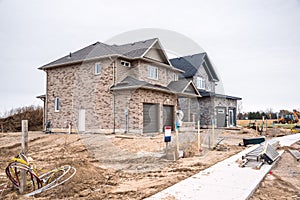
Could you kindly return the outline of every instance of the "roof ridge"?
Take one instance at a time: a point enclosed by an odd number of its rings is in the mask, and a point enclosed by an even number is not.
[[[150,38],[152,39],[143,40],[132,43],[130,43],[119,45],[112,45],[97,41],[85,47],[75,51],[74,52],[53,61],[40,67],[39,69],[44,69],[48,67],[58,66],[61,65],[82,61],[86,59],[90,59],[99,57],[103,56],[116,55],[121,55],[133,58],[141,57],[154,43],[160,40],[157,38]]]
[[[200,52],[202,53],[198,53],[190,55],[183,56],[175,58],[171,58],[170,60],[172,60],[179,59],[179,60],[183,58],[187,58],[192,57],[199,55],[207,55],[207,53],[205,52]]]
[[[133,45],[137,43],[144,43],[148,41],[155,40],[153,41],[158,40],[160,39],[158,38],[150,38],[152,39],[141,40],[127,43],[121,44],[120,45],[116,44],[110,45],[111,46],[118,47],[128,45]]]

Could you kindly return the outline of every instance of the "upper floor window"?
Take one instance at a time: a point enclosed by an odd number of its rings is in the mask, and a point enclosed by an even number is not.
[[[178,74],[174,73],[173,78],[174,81],[177,81],[177,75]]]
[[[148,69],[148,78],[154,79],[157,80],[158,78],[158,68],[153,66],[150,66],[149,64]]]
[[[60,108],[60,101],[59,97],[55,97],[55,112],[59,112]]]
[[[198,89],[205,89],[205,79],[201,77],[197,77],[196,84]]]
[[[97,75],[101,74],[101,64],[100,63],[96,63],[95,66],[95,75]]]

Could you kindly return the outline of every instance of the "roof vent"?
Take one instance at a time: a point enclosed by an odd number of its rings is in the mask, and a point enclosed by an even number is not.
[[[135,43],[131,43],[132,46],[136,44]]]
[[[70,51],[68,58],[69,60],[72,56],[72,53]]]
[[[126,67],[131,67],[131,63],[127,61],[121,60],[121,65],[125,66]]]
[[[98,42],[94,43],[93,46],[94,46],[100,43]]]

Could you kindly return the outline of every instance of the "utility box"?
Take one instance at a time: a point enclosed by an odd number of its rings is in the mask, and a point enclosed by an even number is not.
[[[173,127],[169,126],[165,126],[164,141],[165,142],[171,142],[171,128]]]

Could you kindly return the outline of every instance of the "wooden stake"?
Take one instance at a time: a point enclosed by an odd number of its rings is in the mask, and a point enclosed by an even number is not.
[[[21,148],[21,152],[26,155],[27,155],[28,151],[28,120],[22,120],[22,135]],[[25,191],[26,187],[26,172],[24,170],[20,170],[20,187],[19,191],[21,194]]]
[[[23,154],[27,155],[28,151],[28,120],[22,120],[22,136],[21,151]]]
[[[176,145],[177,149],[176,147],[177,151],[177,155],[179,155],[179,137],[178,139],[179,135],[178,132],[179,126],[178,128],[178,123],[176,123]]]
[[[264,126],[265,116],[262,116],[262,129],[261,129],[263,133],[264,129]]]
[[[266,120],[266,127],[265,125],[266,129],[264,130],[266,130],[265,134],[267,134],[268,122],[267,118]]]
[[[258,120],[255,120],[256,132],[258,132],[257,121]]]
[[[214,148],[214,119],[212,119],[212,148]]]

